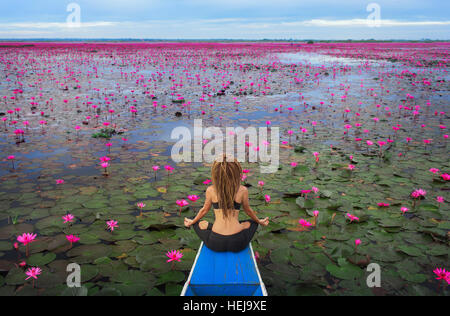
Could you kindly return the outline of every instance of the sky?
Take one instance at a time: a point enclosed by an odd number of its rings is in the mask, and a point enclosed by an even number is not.
[[[425,39],[442,40],[450,40],[450,1],[445,0],[253,0],[70,0],[2,0],[0,15],[0,38],[5,39],[61,38],[94,39],[98,38],[111,39],[127,38],[138,39],[287,39],[346,40],[375,39],[379,40],[394,39],[417,40]]]

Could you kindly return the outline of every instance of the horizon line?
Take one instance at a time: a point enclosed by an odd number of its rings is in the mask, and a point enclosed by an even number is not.
[[[42,37],[44,38],[0,38],[0,41],[74,41],[132,41],[164,41],[168,42],[175,41],[248,41],[270,41],[301,42],[313,41],[320,42],[325,42],[329,41],[340,42],[363,41],[372,41],[376,42],[391,41],[415,42],[419,41],[450,42],[450,39],[431,39],[427,38],[417,39],[378,39],[369,38],[363,39],[316,39],[312,38],[294,39],[271,38],[255,39],[243,39],[235,38],[237,39],[225,38],[151,38],[48,38]]]

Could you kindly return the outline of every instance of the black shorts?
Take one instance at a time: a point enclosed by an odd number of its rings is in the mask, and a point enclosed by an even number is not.
[[[229,251],[234,252],[239,252],[245,249],[249,244],[255,233],[257,229],[258,225],[255,221],[251,220],[244,221],[240,221],[240,223],[246,222],[250,222],[250,228],[245,229],[238,233],[230,235],[223,235],[213,232],[212,229],[213,224],[209,222],[207,229],[202,230],[199,226],[198,222],[193,225],[195,231],[199,237],[205,244],[208,248],[214,251],[221,252],[225,252]]]

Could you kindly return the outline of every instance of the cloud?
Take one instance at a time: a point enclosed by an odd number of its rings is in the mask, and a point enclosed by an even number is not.
[[[279,18],[265,19],[225,18],[219,19],[185,19],[163,20],[154,20],[138,22],[127,21],[115,22],[98,21],[90,22],[81,22],[80,27],[85,28],[131,26],[141,28],[152,26],[164,27],[165,26],[194,26],[215,24],[218,26],[234,26],[250,28],[287,27],[354,27],[367,26],[369,22],[374,21],[367,19],[350,19],[338,20],[316,19],[301,21],[290,21],[286,22]],[[51,29],[70,28],[71,26],[64,22],[27,22],[23,23],[0,23],[0,28],[19,29],[27,28],[28,29]],[[379,26],[386,27],[442,26],[450,25],[450,21],[402,21],[383,19],[378,20]]]
[[[311,19],[299,20],[284,18],[272,17],[270,18],[221,18],[199,19],[190,18],[180,19],[168,19],[148,20],[140,22],[134,21],[120,21],[112,22],[98,21],[82,22],[80,27],[73,27],[69,24],[62,22],[26,22],[0,23],[0,35],[10,38],[18,37],[25,38],[41,37],[48,38],[125,38],[198,39],[203,38],[218,39],[222,38],[239,39],[255,39],[270,38],[274,39],[299,38],[334,39],[350,38],[359,39],[369,38],[384,39],[392,39],[392,28],[395,28],[395,38],[413,39],[428,38],[447,39],[449,21],[405,21],[382,19],[378,21],[380,27],[376,28],[369,27],[372,20],[364,19]]]
[[[312,19],[312,20],[297,22],[287,22],[283,24],[290,25],[306,26],[327,27],[355,27],[366,26],[374,20],[364,19],[358,19],[336,20]],[[450,25],[450,21],[400,21],[384,19],[381,19],[376,22],[382,27],[397,27],[420,26],[441,26]]]
[[[24,23],[0,23],[0,28],[17,29],[51,29],[70,28],[74,27],[69,24],[64,22],[26,22]],[[80,27],[85,28],[104,27],[111,26],[115,26],[119,23],[113,22],[107,22],[102,21],[98,22],[81,22]]]

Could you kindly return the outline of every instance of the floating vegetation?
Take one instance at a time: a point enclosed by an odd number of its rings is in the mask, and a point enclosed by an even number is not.
[[[270,295],[448,295],[450,168],[448,144],[448,76],[447,71],[448,43],[317,43],[292,45],[284,43],[224,43],[219,45],[208,43],[69,44],[36,43],[31,45],[2,46],[0,64],[5,79],[0,83],[1,103],[0,147],[2,153],[0,175],[0,295],[179,295],[194,261],[200,242],[194,231],[184,228],[183,217],[192,218],[202,205],[207,187],[211,184],[209,163],[172,162],[170,131],[177,126],[193,127],[193,119],[202,119],[205,126],[280,127],[280,163],[276,174],[260,173],[260,163],[242,163],[246,173],[242,183],[248,188],[251,206],[261,218],[270,217],[270,226],[258,228],[253,244],[262,278]],[[82,288],[67,289],[67,266],[72,263],[80,264]],[[365,284],[370,263],[377,263],[382,271],[381,288],[370,288]],[[210,223],[214,220],[211,212],[205,217]],[[248,150],[256,150],[248,143]]]

